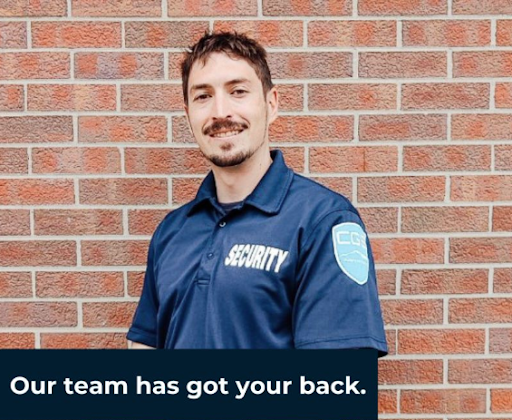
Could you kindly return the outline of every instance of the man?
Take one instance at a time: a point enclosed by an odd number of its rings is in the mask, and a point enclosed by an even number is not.
[[[182,65],[183,92],[188,123],[201,151],[212,164],[212,169],[203,182],[194,200],[167,215],[155,231],[149,247],[148,262],[142,296],[127,336],[135,348],[254,348],[288,349],[293,348],[375,348],[381,356],[387,352],[371,250],[365,230],[357,211],[346,198],[310,180],[293,173],[285,164],[280,151],[269,151],[268,127],[277,118],[278,94],[272,83],[264,49],[252,39],[233,33],[207,34],[190,49]]]

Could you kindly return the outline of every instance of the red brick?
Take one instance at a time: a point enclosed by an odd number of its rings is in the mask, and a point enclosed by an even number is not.
[[[0,349],[35,349],[35,334],[31,333],[0,333]]]
[[[491,353],[512,353],[512,328],[491,328],[489,334],[489,349]]]
[[[279,96],[279,110],[284,111],[302,111],[304,106],[304,85],[284,84],[281,85],[277,85],[277,88]]]
[[[128,210],[129,235],[152,235],[154,232],[157,226],[170,211],[166,209],[137,209],[133,210]]]
[[[0,180],[0,205],[31,205],[54,204],[74,204],[74,189],[72,180],[64,179],[9,179],[7,180]]]
[[[494,263],[512,262],[512,238],[503,237],[497,238],[489,238],[482,237],[478,238],[450,238],[450,262],[459,263]]]
[[[436,324],[441,324],[443,321],[443,303],[441,299],[416,300],[408,299],[386,299],[381,301],[381,304],[384,320],[387,325]]]
[[[70,76],[70,57],[69,53],[59,52],[15,52],[11,53],[0,53],[0,79],[8,80],[25,79],[68,79]]]
[[[21,117],[0,117],[0,143],[37,143],[60,142],[68,142],[73,140],[73,130],[72,117],[64,116],[48,116],[42,117],[25,116]]]
[[[512,23],[508,20],[498,20],[497,23],[496,44],[499,46],[512,46]]]
[[[466,171],[491,170],[491,146],[468,146],[464,145],[450,146],[439,146],[405,146],[403,149],[403,163],[405,171]]]
[[[23,86],[19,85],[0,85],[0,111],[24,111],[24,90]],[[0,43],[1,41],[1,31],[0,33]]]
[[[444,389],[440,390],[432,389],[427,390],[401,390],[400,408],[402,413],[435,414],[440,414],[481,413],[485,413],[486,407],[486,389]]]
[[[450,299],[449,304],[449,323],[497,323],[512,322],[512,298],[460,298],[458,299]]]
[[[319,183],[346,197],[353,202],[352,191],[352,178],[346,177],[309,177]]]
[[[397,86],[393,84],[355,84],[310,84],[308,105],[311,110],[360,110],[397,109]],[[339,98],[343,98],[342,102]]]
[[[405,0],[389,0],[385,1],[365,0],[359,0],[358,7],[359,15],[429,15],[447,14],[447,0],[421,0],[412,2]]]
[[[163,79],[164,75],[163,62],[163,54],[152,52],[147,53],[129,52],[105,52],[101,53],[91,52],[84,52],[75,54],[75,77],[79,79]]]
[[[393,413],[397,413],[398,406],[397,397],[397,390],[379,390],[378,395],[378,413],[381,414]]]
[[[202,181],[202,178],[174,178],[172,181],[172,204],[180,205],[192,200],[195,198],[197,191]]]
[[[126,111],[179,111],[183,110],[183,98],[181,86],[177,85],[149,84],[149,85],[128,84],[121,87],[121,110]]]
[[[396,46],[397,31],[396,30],[396,22],[390,21],[313,21],[308,23],[308,45],[313,46],[338,47],[392,47]]]
[[[168,200],[167,180],[165,179],[110,178],[112,179],[79,179],[80,203],[85,204],[127,205],[166,204]]]
[[[185,58],[185,54],[181,52],[169,52],[168,54],[169,68],[168,66],[169,79],[174,80],[181,81],[181,63]]]
[[[495,158],[495,169],[500,170],[512,170],[512,145],[496,145],[494,150]]]
[[[122,210],[88,209],[37,209],[34,211],[35,227],[35,235],[42,235],[114,235],[123,233],[122,220]]]
[[[506,77],[510,76],[510,71],[512,64],[512,52],[504,51],[457,51],[453,53],[453,77]]]
[[[425,83],[407,84],[402,85],[402,109],[464,109],[489,108],[490,99],[490,85],[483,83]]]
[[[494,287],[493,289],[494,293],[512,293],[512,268],[495,268],[493,281]]]
[[[395,355],[396,353],[396,334],[397,330],[395,329],[386,329],[385,331],[386,335],[386,339],[388,346],[388,355]]]
[[[136,271],[138,272],[128,271],[128,295],[134,297],[140,297],[142,291],[144,276],[145,272]]]
[[[465,47],[486,46],[490,45],[491,37],[491,25],[489,20],[429,20],[425,21],[403,21],[403,46],[451,47]]]
[[[447,121],[445,115],[410,115],[361,115],[359,119],[359,139],[362,141],[381,141],[390,140],[394,141],[411,140],[442,140],[446,139],[447,133]]]
[[[512,359],[479,359],[477,360],[449,360],[448,369],[448,379],[449,383],[481,384],[508,383],[512,383]]]
[[[27,149],[15,148],[0,148],[0,174],[26,174],[28,171],[28,156]]]
[[[443,360],[383,360],[379,362],[379,374],[378,381],[380,385],[411,384],[438,384],[443,382]]]
[[[32,46],[35,48],[121,48],[121,24],[118,22],[64,22],[32,22]]]
[[[401,293],[406,295],[413,294],[457,294],[488,293],[488,274],[487,270],[479,269],[440,269],[418,270],[411,270],[405,269],[402,274],[401,285]]]
[[[113,85],[52,85],[47,84],[43,85],[28,85],[28,110],[43,111],[116,111],[116,87]]]
[[[263,0],[263,14],[273,16],[283,15],[292,16],[348,16],[352,14],[352,2],[349,0],[328,0],[320,2],[313,0]]]
[[[120,327],[124,328],[130,326],[132,321],[133,315],[137,306],[137,302],[97,302],[93,303],[83,303],[83,323],[84,327]]]
[[[345,146],[341,147],[314,147],[310,149],[310,171],[321,173],[337,172],[341,173],[354,172],[391,172],[397,170],[398,160],[398,151],[396,147],[379,146],[373,147],[366,147]]]
[[[491,389],[491,413],[512,413],[512,389]]]
[[[239,33],[244,33],[256,40],[265,47],[301,47],[303,44],[303,25],[302,21],[296,20],[232,20],[228,21],[216,21],[214,24],[214,31],[235,31]]]
[[[0,49],[23,49],[27,47],[27,37],[26,22],[0,22]],[[0,15],[2,15],[2,10],[0,7]]]
[[[172,122],[172,143],[196,143],[194,138],[190,130],[186,117],[182,116],[171,116]],[[270,127],[274,126],[276,123],[275,121]],[[281,116],[277,121],[282,118]]]
[[[476,0],[453,0],[453,13],[465,15],[476,14],[480,15],[481,14],[485,15],[494,14],[512,14],[512,6],[508,0],[500,0],[484,1],[484,2]]]
[[[488,231],[489,208],[485,207],[472,207],[461,206],[457,207],[414,207],[402,209],[402,232],[467,232]]]
[[[11,266],[71,266],[76,264],[76,241],[51,241],[33,240],[31,241],[0,241],[0,266],[6,267]]]
[[[282,151],[285,162],[292,170],[298,173],[303,173],[305,166],[304,148],[300,147],[284,147],[279,149]]]
[[[269,135],[270,140],[274,142],[330,142],[349,141],[353,139],[353,127],[354,121],[352,116],[281,116],[270,126]]]
[[[418,264],[443,263],[444,257],[444,242],[440,239],[408,238],[373,238],[372,245],[376,264],[406,264],[413,263]]]
[[[0,298],[17,298],[32,297],[32,286],[31,273],[27,272],[0,272]]]
[[[483,175],[481,176],[453,176],[451,187],[451,199],[455,201],[493,201],[512,200],[512,176],[499,176]]]
[[[81,16],[96,17],[161,17],[162,13],[161,0],[124,0],[121,2],[117,0],[72,0],[72,16],[77,17]]]
[[[49,333],[41,333],[41,348],[52,349],[123,349],[127,348],[126,334],[122,333],[59,333],[55,334]]]
[[[412,78],[435,77],[447,77],[447,56],[445,52],[363,52],[359,54],[359,77],[378,78]]]
[[[54,0],[32,1],[22,1],[15,0],[11,1],[3,1],[0,5],[0,16],[5,17],[48,17],[53,16],[58,17],[67,15],[67,4],[66,0]]]
[[[380,269],[377,271],[378,289],[379,295],[396,295],[396,270]]]
[[[394,207],[371,207],[367,208],[359,208],[359,212],[368,232],[371,233],[392,233],[397,232],[398,224],[398,208]]]
[[[199,16],[203,17],[212,16],[257,16],[257,4],[256,0],[231,0],[227,1],[217,0],[212,0],[207,2],[197,3],[191,2],[187,0],[177,0],[168,3],[168,17],[195,17]]]
[[[124,292],[124,285],[123,274],[120,272],[38,272],[36,279],[36,293],[38,297],[50,298],[73,297],[100,297],[123,296]]]
[[[496,83],[495,94],[495,104],[496,108],[512,108],[512,83]]]
[[[512,136],[512,120],[510,115],[498,114],[454,114],[452,117],[452,140],[509,140]]]
[[[398,176],[394,177],[367,177],[358,179],[358,202],[405,202],[428,201],[443,201],[445,194],[445,177],[415,177]]]
[[[512,231],[512,206],[494,206],[493,210],[492,231],[502,231],[507,232]]]
[[[167,141],[167,122],[165,117],[153,116],[92,116],[90,117],[79,117],[78,121],[79,137],[79,142],[148,142],[150,143]]]
[[[77,325],[77,312],[76,303],[70,302],[0,302],[0,327],[71,327]]]
[[[164,21],[153,21],[149,22],[138,21],[134,22],[125,22],[125,39],[127,48],[180,48],[187,47],[195,43],[208,29],[208,22],[192,21]]]
[[[283,79],[292,78],[296,79],[313,78],[346,78],[352,76],[352,54],[347,52],[278,52],[268,54],[268,61],[273,79]]]
[[[19,235],[30,235],[30,210],[14,209],[6,209],[4,210],[0,210],[0,236]]]
[[[36,148],[32,150],[32,165],[34,173],[89,174],[100,174],[121,173],[120,160],[120,153],[118,148],[108,148],[92,147],[88,148],[78,147],[73,148]]]
[[[85,266],[105,266],[128,265],[145,265],[146,261],[149,242],[145,240],[130,240],[104,241],[84,240],[82,243],[82,264]]]
[[[209,169],[207,161],[198,149],[170,148],[126,148],[125,155],[125,168],[127,173],[148,174],[205,174]]]
[[[436,329],[414,330],[408,329],[398,331],[398,354],[419,354],[423,355],[430,354],[463,354],[467,353],[478,354],[483,354],[485,350],[485,329]]]

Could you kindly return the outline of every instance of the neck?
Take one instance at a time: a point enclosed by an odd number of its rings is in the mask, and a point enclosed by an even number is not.
[[[248,159],[241,164],[234,167],[228,167],[224,168],[213,166],[212,170],[214,175],[216,186],[217,198],[220,203],[228,203],[242,201],[254,190],[272,163],[270,152],[268,147],[261,147]]]

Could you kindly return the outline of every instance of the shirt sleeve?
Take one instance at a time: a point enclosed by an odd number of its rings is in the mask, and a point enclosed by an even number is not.
[[[302,245],[298,269],[298,283],[293,312],[293,323],[295,347],[305,349],[329,349],[370,348],[377,349],[380,357],[388,353],[379,301],[373,256],[364,225],[356,211],[341,210],[330,213],[317,223]]]
[[[157,320],[158,309],[159,305],[155,282],[154,268],[155,234],[152,239],[149,246],[144,282],[142,292],[138,306],[135,312],[132,324],[127,334],[127,338],[132,341],[147,345],[156,348],[158,343],[157,336],[158,327]]]

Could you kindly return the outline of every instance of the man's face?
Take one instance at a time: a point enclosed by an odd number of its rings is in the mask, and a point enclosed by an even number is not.
[[[268,127],[277,117],[277,94],[275,87],[264,96],[262,84],[255,71],[244,59],[232,58],[223,53],[213,53],[207,59],[204,65],[200,62],[195,62],[190,72],[188,90],[188,103],[185,108],[192,132],[203,154],[217,167],[226,167],[238,165],[247,160],[263,146],[268,146]]]

